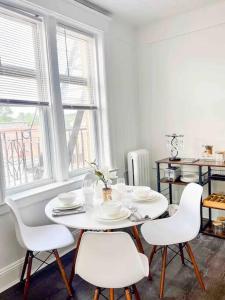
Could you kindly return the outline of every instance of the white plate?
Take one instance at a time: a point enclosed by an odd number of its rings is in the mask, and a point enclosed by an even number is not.
[[[98,221],[105,222],[117,222],[123,220],[124,220],[130,217],[131,213],[131,211],[127,208],[123,207],[125,208],[122,208],[120,214],[116,216],[106,216],[101,214],[100,212],[96,213],[96,218]]]
[[[82,205],[82,203],[83,203],[81,199],[77,200],[76,200],[71,204],[69,205],[63,204],[58,198],[54,206],[54,209],[63,209],[67,210],[76,208]]]
[[[132,194],[132,200],[136,202],[149,202],[158,200],[160,198],[157,192],[152,191],[148,194],[150,195],[144,198],[145,197],[138,197],[138,198],[134,195],[136,194]]]
[[[198,182],[199,179],[197,175],[183,175],[185,176],[181,176],[180,181],[181,181],[185,183]]]

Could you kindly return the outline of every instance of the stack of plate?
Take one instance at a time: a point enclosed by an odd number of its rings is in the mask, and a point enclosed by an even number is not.
[[[80,199],[75,199],[72,203],[68,204],[66,204],[61,201],[57,198],[55,203],[54,204],[54,210],[68,210],[75,209],[83,205],[83,201]]]
[[[132,200],[136,202],[149,202],[158,200],[159,196],[159,194],[157,192],[150,190],[144,195],[142,195],[134,192],[133,194],[132,192]]]
[[[102,210],[100,210],[97,212],[96,213],[96,219],[101,222],[118,222],[126,219],[130,217],[131,213],[131,212],[128,208],[124,207],[122,207],[119,213],[112,215],[104,214]]]
[[[198,182],[199,180],[198,176],[195,174],[189,174],[181,176],[180,180],[185,183]]]

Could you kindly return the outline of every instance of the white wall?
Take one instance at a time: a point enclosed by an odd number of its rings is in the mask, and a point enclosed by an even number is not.
[[[124,166],[126,162],[126,156],[127,152],[137,149],[139,142],[138,113],[137,115],[138,101],[137,83],[138,78],[137,74],[136,47],[136,39],[133,30],[131,35],[131,28],[127,26],[121,26],[119,23],[114,21],[112,26],[110,28],[107,43],[108,50],[106,59],[108,68],[107,69],[108,94],[109,96],[109,115],[111,132],[113,164],[124,170]]]
[[[111,142],[112,148],[112,156],[113,166],[125,170],[124,158],[127,151],[135,149],[138,144],[137,113],[136,115],[137,101],[137,83],[136,66],[135,33],[133,29],[121,21],[113,18],[109,20],[100,14],[85,8],[80,5],[75,5],[73,1],[67,0],[48,1],[44,0],[30,0],[35,4],[42,6],[74,19],[82,23],[92,26],[105,32],[105,53],[106,59],[105,64],[107,76],[107,95]],[[12,222],[9,214],[4,205],[0,207],[0,291],[3,290],[18,278],[24,252],[19,246],[16,239]],[[35,225],[49,223],[44,214],[44,206],[48,199],[59,193],[59,189],[51,193],[45,192],[41,201],[37,201],[34,196],[29,200],[34,200],[35,204],[26,206],[26,202],[19,201],[24,207],[22,211],[26,223]],[[72,185],[66,188],[70,189],[76,185]]]
[[[142,28],[138,31],[139,39],[139,89],[141,128],[141,144],[148,147],[151,151],[152,161],[152,167],[155,167],[155,160],[168,156],[164,134],[173,132],[184,134],[184,157],[199,157],[202,145],[207,143],[215,145],[215,150],[225,149],[225,123],[224,119],[225,109],[225,2],[222,3],[158,22]],[[153,186],[156,178],[155,170],[153,170]]]

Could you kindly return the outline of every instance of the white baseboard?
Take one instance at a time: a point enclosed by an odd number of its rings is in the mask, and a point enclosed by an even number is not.
[[[21,274],[24,261],[24,257],[12,263],[1,269],[0,270],[0,293],[1,293],[19,282]],[[59,249],[59,252],[60,256],[62,256],[74,249],[74,245],[70,245],[72,246],[65,248],[60,251]],[[35,260],[34,260],[32,268],[33,272],[34,271],[36,270],[40,263]],[[41,253],[39,257],[42,259],[46,259],[46,253]],[[79,231],[75,230],[74,232],[73,230],[73,234],[76,240]],[[55,260],[54,256],[51,256],[48,261],[49,264]],[[45,266],[41,267],[44,268]]]

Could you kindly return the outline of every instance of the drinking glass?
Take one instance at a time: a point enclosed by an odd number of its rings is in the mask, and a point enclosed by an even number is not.
[[[88,210],[92,208],[93,206],[94,190],[94,186],[96,182],[96,178],[95,178],[94,174],[87,174],[84,179],[83,181],[82,190],[85,202],[85,206],[86,210]]]
[[[117,190],[121,192],[125,192],[126,190],[125,180],[122,176],[121,178],[118,178],[117,181]]]

